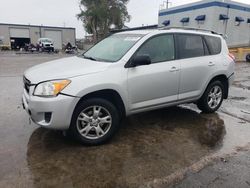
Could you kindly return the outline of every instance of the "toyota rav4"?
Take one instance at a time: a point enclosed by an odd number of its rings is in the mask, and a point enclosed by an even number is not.
[[[195,103],[203,113],[214,113],[221,105],[223,100],[228,97],[229,86],[234,78],[234,58],[229,52],[226,42],[222,36],[213,32],[201,31],[190,29],[173,29],[140,30],[117,32],[106,38],[98,43],[82,55],[60,59],[32,67],[24,73],[24,91],[22,99],[23,105],[33,122],[45,128],[68,131],[75,138],[84,144],[91,145],[102,144],[111,138],[118,129],[122,117],[141,112],[187,103]]]

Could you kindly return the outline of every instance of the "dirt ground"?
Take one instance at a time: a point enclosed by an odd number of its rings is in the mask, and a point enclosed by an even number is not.
[[[98,147],[85,147],[65,137],[59,132],[43,129],[30,122],[26,113],[21,106],[21,97],[23,88],[22,77],[24,70],[34,65],[51,60],[65,57],[65,55],[40,54],[28,55],[18,55],[10,53],[0,53],[0,144],[0,187],[85,187],[172,187],[219,187],[228,187],[230,181],[238,182],[239,187],[246,187],[250,186],[248,166],[250,162],[248,147],[250,143],[250,64],[244,63],[236,63],[236,80],[230,90],[229,99],[225,101],[218,113],[207,115],[202,113],[192,104],[185,105],[139,114],[126,118],[121,129],[109,143]]]

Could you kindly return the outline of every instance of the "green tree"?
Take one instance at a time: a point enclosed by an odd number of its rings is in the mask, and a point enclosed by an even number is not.
[[[100,38],[105,37],[108,33],[111,27],[115,29],[121,29],[124,25],[124,23],[130,20],[130,16],[128,13],[127,8],[126,6],[129,0],[81,0],[80,3],[80,9],[81,13],[77,14],[77,18],[81,20],[83,22],[85,29],[89,34],[93,34],[93,37],[94,41],[98,41]]]

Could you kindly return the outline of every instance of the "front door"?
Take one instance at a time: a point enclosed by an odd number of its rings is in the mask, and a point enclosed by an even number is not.
[[[180,67],[179,61],[175,61],[175,53],[174,36],[170,34],[161,35],[155,36],[146,41],[133,56],[148,55],[151,59],[152,64],[128,68],[128,90],[131,110],[139,110],[143,108],[152,107],[165,104],[169,102],[177,101],[178,97],[178,94]]]

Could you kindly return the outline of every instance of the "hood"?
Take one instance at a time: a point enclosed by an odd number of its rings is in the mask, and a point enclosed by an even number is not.
[[[95,73],[103,71],[112,64],[108,63],[100,62],[90,60],[75,56],[76,57],[72,57],[60,59],[37,65],[25,71],[24,76],[29,80],[30,80],[32,84],[36,84],[43,81],[59,79],[63,79],[84,75]]]

